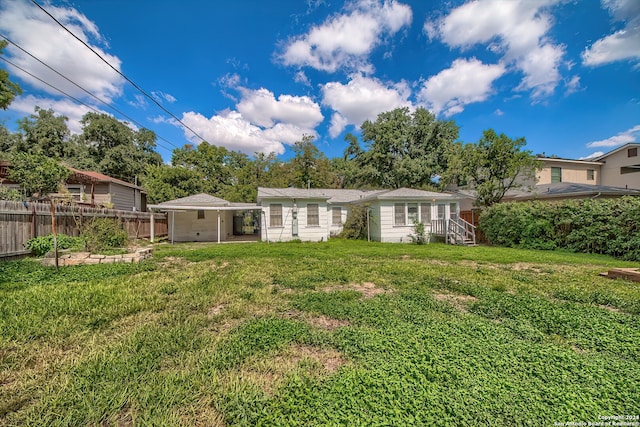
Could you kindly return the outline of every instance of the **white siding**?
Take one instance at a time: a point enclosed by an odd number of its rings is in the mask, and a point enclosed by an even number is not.
[[[178,242],[200,241],[207,242],[217,242],[218,238],[218,211],[204,210],[204,219],[198,219],[198,210],[170,213],[168,218],[169,222],[169,239]],[[220,211],[220,231],[221,229],[220,237],[221,241],[227,240],[228,237],[232,235],[233,229],[233,211]],[[175,213],[175,223],[172,225],[172,217]]]
[[[339,205],[329,205],[327,209],[328,220],[329,226],[329,232],[332,237],[338,234],[342,231],[344,223],[346,222],[348,211],[347,207]],[[341,225],[333,225],[333,208],[341,209]]]
[[[293,209],[294,205],[292,200],[282,199],[269,199],[262,201],[263,208],[262,231],[261,239],[265,241],[288,241],[298,239],[305,241],[316,241],[327,240],[329,236],[329,232],[328,221],[330,221],[329,213],[327,211],[327,203],[323,200],[305,200],[296,202],[298,223],[298,235],[293,237]],[[270,209],[271,204],[282,204],[282,215],[283,227],[271,227],[269,223]],[[319,226],[307,226],[307,204],[318,204]]]

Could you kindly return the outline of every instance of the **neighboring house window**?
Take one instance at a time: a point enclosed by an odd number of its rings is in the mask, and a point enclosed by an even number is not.
[[[445,219],[446,211],[446,206],[443,204],[438,204],[437,209],[437,219],[441,220],[444,219]]]
[[[342,225],[342,209],[339,207],[333,207],[332,210],[332,225],[338,225],[338,226]]]
[[[307,204],[307,225],[310,226],[319,226],[319,205],[317,204]]]
[[[638,156],[638,149],[637,147],[633,147],[628,149],[628,157],[634,157]]]
[[[562,182],[562,169],[559,167],[551,167],[551,183],[558,183]]]
[[[421,222],[424,224],[430,224],[431,222],[431,203],[421,203],[420,210],[421,208]]]
[[[408,213],[408,220],[410,224],[414,224],[414,223],[418,222],[418,204],[416,203],[410,203],[407,205]]]
[[[271,204],[270,207],[270,227],[282,227],[282,204]]]
[[[394,206],[394,225],[406,225],[405,212],[405,204],[403,203],[395,203]]]
[[[205,211],[203,210],[198,210],[197,213],[197,219],[204,219],[205,217]]]
[[[595,178],[595,171],[592,169],[587,169],[587,180],[593,181]]]

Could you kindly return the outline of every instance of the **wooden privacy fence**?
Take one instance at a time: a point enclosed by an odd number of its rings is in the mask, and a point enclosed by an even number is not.
[[[0,201],[0,258],[17,256],[30,253],[25,248],[25,244],[30,238],[52,234],[51,206],[49,203]],[[151,217],[154,216],[154,237],[168,236],[167,218],[165,214],[155,214],[144,212],[136,212],[62,205],[55,205],[55,216],[57,233],[72,236],[79,236],[82,224],[86,221],[96,217],[119,219],[130,238],[151,238]]]

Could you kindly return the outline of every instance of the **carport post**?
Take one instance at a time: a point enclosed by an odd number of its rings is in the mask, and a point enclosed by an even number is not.
[[[153,243],[154,243],[155,222],[154,219],[154,213],[155,212],[151,211],[150,222],[150,242]]]
[[[219,244],[221,240],[221,232],[220,227],[221,225],[220,210],[217,210],[217,240]]]

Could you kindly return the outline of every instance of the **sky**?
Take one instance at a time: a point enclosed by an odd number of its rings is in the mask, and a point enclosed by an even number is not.
[[[474,1],[376,0],[214,0],[88,0],[58,1],[0,0],[0,35],[10,41],[0,64],[24,90],[5,111],[0,111],[0,123],[16,131],[16,120],[32,114],[36,105],[66,116],[71,132],[81,133],[80,117],[90,111],[106,112],[136,128],[149,128],[158,135],[157,150],[168,163],[173,149],[204,141],[248,154],[273,152],[284,158],[291,156],[291,146],[305,135],[312,135],[318,148],[330,158],[343,155],[346,133],[359,134],[364,120],[375,120],[378,114],[399,107],[426,108],[443,120],[453,120],[460,128],[460,142],[476,142],[489,127],[512,138],[524,137],[531,152],[575,159],[599,155],[626,143],[640,141],[640,0],[478,0]]]

